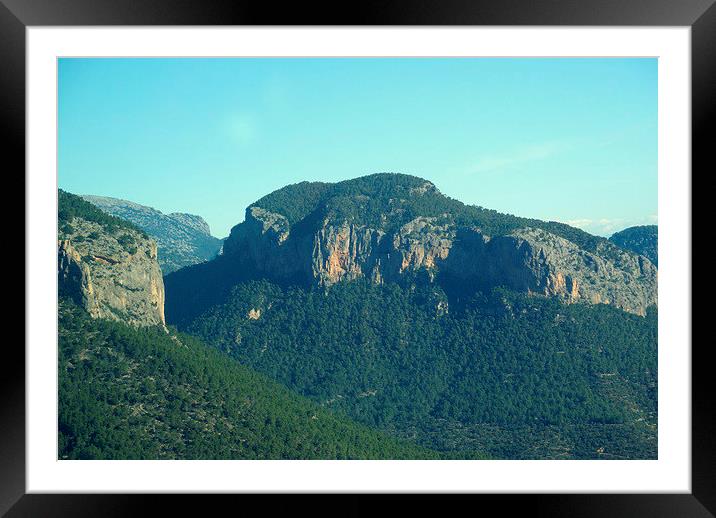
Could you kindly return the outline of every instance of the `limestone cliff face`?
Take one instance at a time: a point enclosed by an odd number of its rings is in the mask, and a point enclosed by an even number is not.
[[[364,277],[378,283],[400,280],[409,272],[423,272],[430,281],[484,289],[502,286],[520,292],[556,297],[567,303],[610,304],[629,312],[643,315],[648,307],[657,304],[657,269],[647,258],[622,249],[603,239],[590,251],[561,236],[543,229],[526,226],[492,237],[476,226],[460,224],[448,213],[435,217],[419,216],[397,225],[390,225],[393,214],[401,215],[400,208],[395,211],[392,197],[384,214],[374,219],[377,225],[343,217],[329,210],[318,210],[291,225],[285,215],[256,206],[248,207],[245,221],[234,228],[225,243],[224,254],[237,259],[242,268],[249,268],[262,276],[280,280],[297,280],[324,286]],[[410,190],[407,196],[421,196],[437,192],[433,185],[426,182],[427,188]],[[345,202],[360,207],[367,203],[365,195],[357,195]]]
[[[657,269],[644,257],[629,253],[607,243],[595,253],[584,250],[568,240],[540,229],[527,228],[514,231],[508,235],[491,238],[482,234],[479,230],[466,230],[461,233],[463,238],[454,249],[454,254],[444,262],[444,270],[465,281],[487,286],[503,286],[517,291],[557,297],[568,303],[578,302],[611,304],[626,311],[643,315],[648,307],[657,304]]]
[[[393,255],[397,257],[399,263],[398,268],[399,273],[409,270],[417,270],[423,268],[431,271],[444,262],[449,256],[455,240],[456,230],[455,225],[435,223],[437,218],[419,217],[402,226],[393,237],[392,241]]]
[[[155,242],[130,229],[121,229],[112,234],[105,231],[101,225],[75,217],[70,226],[61,233],[58,243],[58,287],[60,293],[71,297],[86,309],[93,318],[105,318],[122,321],[137,326],[164,325],[164,288],[161,270],[157,261],[157,247]]]
[[[329,285],[342,280],[351,280],[367,275],[378,282],[382,275],[379,251],[385,238],[385,233],[379,230],[358,226],[345,222],[337,227],[325,222],[321,229],[314,235],[311,260],[311,275],[320,285]]]
[[[248,267],[256,271],[268,274],[276,278],[290,278],[309,271],[311,264],[301,263],[295,260],[301,255],[296,248],[306,243],[298,243],[296,239],[289,240],[290,232],[290,226],[287,219],[281,214],[270,212],[258,207],[249,207],[246,212],[245,222],[233,228],[230,235],[224,243],[223,255],[240,257],[244,267]]]

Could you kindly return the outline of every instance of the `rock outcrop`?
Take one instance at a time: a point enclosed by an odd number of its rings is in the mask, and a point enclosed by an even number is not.
[[[643,315],[648,307],[657,304],[657,269],[648,259],[619,249],[608,243],[603,244],[605,255],[584,250],[566,239],[540,229],[526,228],[514,231],[508,235],[491,238],[482,234],[479,230],[462,230],[463,239],[454,248],[454,253],[446,259],[443,268],[462,282],[471,282],[485,287],[503,286],[516,291],[557,297],[568,303],[580,302],[612,304],[626,311]]]
[[[101,224],[75,217],[61,232],[58,242],[58,287],[60,295],[67,296],[86,309],[93,318],[106,318],[140,326],[164,325],[164,287],[161,269],[157,260],[157,244],[133,229],[121,228],[110,234]]]
[[[278,280],[296,280],[326,286],[342,281],[365,277],[377,283],[400,280],[409,272],[425,273],[430,281],[483,289],[502,287],[521,292],[556,297],[567,303],[610,304],[629,312],[644,315],[648,306],[657,305],[657,269],[647,258],[617,247],[607,240],[590,236],[593,246],[586,248],[558,234],[577,230],[554,225],[555,232],[525,224],[491,236],[478,225],[465,224],[449,212],[432,216],[415,215],[415,207],[422,207],[420,197],[444,198],[431,183],[421,180],[386,200],[382,212],[369,218],[362,215],[367,212],[375,213],[378,202],[361,192],[330,199],[330,193],[301,219],[291,224],[285,214],[255,205],[247,208],[245,221],[234,228],[224,244],[224,254],[237,259],[240,268],[247,268],[262,276]],[[334,207],[355,207],[352,214]],[[408,208],[415,216],[405,222]]]

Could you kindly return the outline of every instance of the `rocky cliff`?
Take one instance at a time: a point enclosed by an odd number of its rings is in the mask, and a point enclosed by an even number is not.
[[[464,229],[459,232],[462,238],[454,248],[454,253],[446,258],[443,268],[461,282],[471,282],[488,287],[501,286],[517,291],[556,297],[568,303],[578,302],[611,304],[632,313],[643,315],[648,307],[657,304],[657,269],[648,259],[616,248],[607,243],[600,244],[595,252],[586,251],[564,238],[541,229],[523,228],[502,236],[488,237],[476,229]]]
[[[115,227],[75,216],[68,219],[61,218],[58,239],[58,295],[68,297],[87,310],[92,317],[122,321],[137,326],[164,325],[164,287],[162,275],[157,258],[157,245],[153,240],[139,231],[128,227]]]
[[[648,307],[657,304],[657,269],[647,258],[620,248],[608,241],[560,224],[519,218],[461,204],[442,195],[431,182],[404,175],[375,175],[337,184],[332,188],[321,183],[321,196],[299,212],[281,209],[291,206],[292,196],[300,204],[298,184],[264,198],[248,208],[244,222],[234,227],[224,246],[224,254],[237,260],[240,268],[248,268],[265,277],[280,280],[295,280],[327,286],[340,281],[366,277],[377,283],[399,280],[408,272],[423,273],[431,281],[481,289],[503,286],[516,291],[556,297],[568,303],[612,304],[626,311],[643,315]]]
[[[158,248],[158,259],[164,275],[184,267],[213,259],[220,251],[223,241],[211,235],[209,226],[204,219],[196,215],[181,213],[175,213],[165,214],[155,209],[132,202],[115,198],[86,195],[82,197],[107,213],[130,222],[142,229],[156,240]]]

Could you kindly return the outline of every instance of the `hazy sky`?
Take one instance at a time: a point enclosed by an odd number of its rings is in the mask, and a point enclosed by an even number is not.
[[[74,193],[112,196],[155,207],[164,212],[188,212],[204,216],[216,236],[223,237],[243,218],[246,206],[274,189],[304,180],[336,181],[378,172],[401,172],[427,178],[444,193],[465,202],[522,216],[563,221],[603,236],[631,225],[657,223],[657,59],[467,58],[273,59],[61,59],[59,64],[59,187]]]

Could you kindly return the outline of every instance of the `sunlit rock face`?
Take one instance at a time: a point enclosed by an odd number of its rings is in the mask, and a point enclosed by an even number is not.
[[[165,325],[164,306],[165,298],[162,274],[157,258],[157,246],[154,241],[133,230],[123,228],[111,234],[97,223],[86,221],[80,218],[75,218],[58,239],[58,288],[61,295],[67,295],[84,307],[93,318],[105,318],[124,322],[137,326]]]
[[[589,251],[566,238],[546,230],[525,225],[498,235],[490,235],[478,225],[465,224],[449,212],[436,215],[416,215],[414,207],[422,207],[420,197],[442,198],[433,184],[423,180],[386,195],[381,203],[359,191],[332,197],[328,194],[291,221],[288,215],[256,205],[248,207],[244,222],[234,227],[224,246],[224,254],[236,259],[237,268],[248,268],[262,276],[278,280],[297,280],[323,286],[365,277],[377,283],[399,280],[409,273],[422,273],[431,282],[451,282],[482,289],[504,287],[521,292],[558,298],[566,303],[610,304],[629,312],[644,315],[648,306],[657,305],[657,269],[647,258],[625,250],[604,239]],[[412,209],[413,217],[406,217]]]

